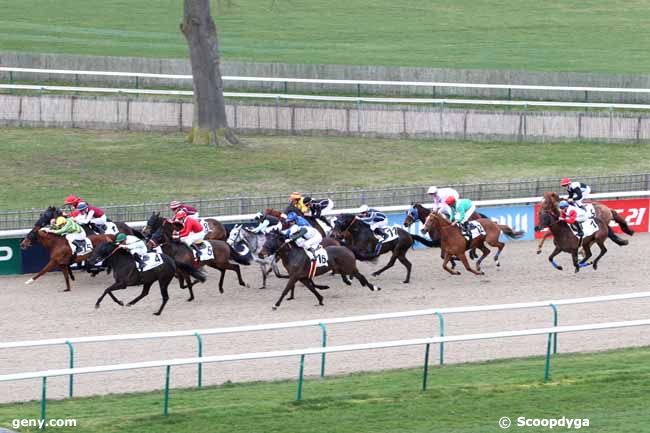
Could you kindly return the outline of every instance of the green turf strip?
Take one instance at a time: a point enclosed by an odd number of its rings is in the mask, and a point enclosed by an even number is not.
[[[509,416],[515,424],[518,417],[589,419],[588,432],[649,432],[648,419],[650,372],[650,349],[642,348],[581,355],[559,355],[552,359],[552,381],[543,384],[544,358],[533,358],[430,368],[428,391],[421,392],[422,369],[396,370],[380,373],[363,373],[323,380],[313,379],[305,381],[302,402],[296,402],[296,381],[238,384],[194,390],[172,390],[170,396],[170,415],[162,417],[163,391],[140,394],[119,395],[48,402],[48,418],[76,418],[78,427],[50,429],[59,432],[138,432],[194,432],[280,432],[284,433],[373,432],[499,432],[498,421],[502,416]],[[0,405],[0,426],[10,426],[14,418],[39,418],[39,401],[24,404]],[[510,431],[550,431],[512,426]],[[308,363],[318,362],[318,357],[307,358]],[[161,368],[161,385],[165,373]],[[560,427],[551,431],[568,431]]]

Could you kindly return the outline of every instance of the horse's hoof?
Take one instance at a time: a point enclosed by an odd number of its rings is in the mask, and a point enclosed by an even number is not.
[[[100,307],[100,305],[99,304],[95,304],[95,309],[99,309]]]
[[[326,285],[323,286],[317,287],[319,290],[328,290],[330,287]]]
[[[125,306],[123,302],[121,301],[117,301],[117,304],[121,306]],[[127,305],[130,306],[132,305]]]
[[[409,280],[404,280],[403,283],[405,284],[407,284],[411,281]]]
[[[497,267],[500,267],[500,263],[498,261],[496,264]]]
[[[485,275],[485,272],[481,271],[480,274],[481,275]]]
[[[29,285],[33,283],[35,281],[33,280],[35,279],[31,278],[25,282],[25,285]]]
[[[273,305],[272,307],[272,311],[276,311],[278,308],[278,306],[277,305]]]
[[[557,268],[556,269],[560,271],[563,271],[563,267],[561,266],[557,266]]]
[[[538,253],[538,255],[542,253],[542,251],[541,250],[537,250],[536,253],[537,255]]]
[[[153,315],[158,316],[162,315],[161,314],[161,312],[154,312]]]
[[[459,271],[455,271],[454,275],[461,275],[461,272]]]
[[[242,281],[243,282],[238,283],[240,284],[240,286],[248,287],[246,288],[250,287],[248,284]]]
[[[325,306],[324,305],[322,301],[318,301],[320,302],[314,306],[319,307]]]
[[[224,291],[221,287],[219,290],[220,295],[221,294],[225,293],[224,292]]]
[[[61,291],[63,292],[69,292],[72,290],[68,288],[63,290]]]
[[[375,287],[375,291],[381,291],[381,287],[377,286]]]
[[[193,298],[189,298],[185,301],[187,302],[191,302],[195,299]]]
[[[372,277],[376,277],[380,274],[376,272],[375,272],[371,274]]]
[[[264,290],[267,288],[264,286],[262,286],[257,289],[259,290]]]

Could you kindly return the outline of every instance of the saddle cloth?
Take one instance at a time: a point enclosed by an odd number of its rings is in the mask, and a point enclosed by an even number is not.
[[[321,246],[315,251],[315,258],[311,253],[306,250],[305,251],[307,255],[311,261],[310,267],[309,278],[313,278],[315,276],[317,268],[324,267],[328,267],[328,255],[326,250]]]
[[[119,231],[115,223],[111,222],[107,222],[106,225],[106,227],[105,234],[109,234],[116,235]]]
[[[599,229],[598,225],[594,219],[590,218],[581,223],[580,222],[583,232],[585,238],[592,235]],[[569,226],[576,237],[579,237],[577,232],[574,228],[572,224]]]
[[[92,242],[87,238],[83,240],[77,240],[69,242],[70,246],[72,252],[77,254],[79,256],[85,255],[89,253],[93,250]]]
[[[144,261],[145,265],[141,271],[144,272],[154,269],[163,264],[162,258],[160,254],[156,252],[151,252],[141,257]]]
[[[475,221],[470,221],[469,224],[471,236],[472,239],[486,234],[485,230],[481,224],[479,222]],[[465,232],[463,232],[463,236],[468,240],[469,240],[469,238]]]
[[[378,240],[385,243],[388,242],[392,241],[398,238],[399,236],[398,230],[398,226],[390,226],[392,227],[387,227],[381,228],[381,229],[385,236],[385,239],[376,236]]]
[[[210,260],[214,259],[214,254],[212,246],[208,241],[203,240],[200,244],[197,243],[199,251],[198,255],[195,248],[191,248],[197,261],[203,261]]]
[[[203,228],[206,235],[211,232],[211,230],[207,220],[202,218],[198,220],[201,224]]]

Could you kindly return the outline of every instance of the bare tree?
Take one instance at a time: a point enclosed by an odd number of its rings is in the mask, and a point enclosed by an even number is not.
[[[192,128],[188,138],[191,143],[198,144],[212,144],[217,145],[224,139],[233,144],[238,144],[237,138],[228,126],[223,93],[223,82],[220,69],[220,63],[219,46],[216,27],[210,13],[210,0],[184,0],[184,15],[180,28],[188,43],[193,79],[194,103],[194,112]]]

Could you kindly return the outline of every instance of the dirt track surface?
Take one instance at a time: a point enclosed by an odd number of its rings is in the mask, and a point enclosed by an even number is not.
[[[64,283],[61,275],[53,272],[27,287],[23,284],[30,276],[0,277],[0,341],[9,341],[207,328],[270,323],[433,308],[537,301],[646,291],[650,267],[647,257],[650,235],[636,234],[627,248],[608,243],[609,252],[596,272],[589,267],[576,274],[569,269],[559,273],[545,260],[551,249],[549,244],[542,255],[536,256],[533,242],[509,243],[501,257],[502,266],[498,271],[492,260],[486,260],[485,276],[477,277],[466,272],[459,277],[442,272],[438,248],[412,251],[407,255],[414,265],[411,284],[401,284],[406,271],[399,263],[379,277],[370,279],[381,286],[381,292],[371,292],[354,281],[352,287],[345,286],[338,277],[322,276],[317,282],[331,285],[331,289],[323,291],[325,306],[317,308],[314,296],[300,286],[293,301],[285,301],[278,311],[270,310],[286,280],[269,279],[267,290],[258,290],[261,280],[257,266],[244,268],[243,277],[252,287],[239,287],[234,273],[227,273],[224,295],[220,295],[216,287],[218,273],[210,271],[208,283],[196,287],[196,301],[186,302],[187,293],[173,283],[170,293],[171,299],[161,317],[151,315],[159,306],[160,296],[156,285],[149,296],[133,307],[120,307],[107,297],[99,310],[94,308],[95,300],[113,279],[104,274],[95,278],[79,273],[70,293],[61,293]],[[79,344],[75,348],[75,366],[89,366],[196,356],[197,344],[195,337],[124,342]],[[204,337],[204,356],[320,346],[319,327]],[[437,335],[438,325],[435,316],[332,325],[328,327],[328,345],[336,345],[423,337]],[[543,327],[552,325],[552,311],[548,308],[502,312],[453,314],[446,317],[446,335]],[[544,354],[546,346],[546,336],[537,336],[486,341],[448,344],[445,348],[445,362],[451,363]],[[295,357],[269,360],[203,365],[203,384],[297,377],[299,359]],[[424,348],[414,347],[327,355],[327,371],[330,375],[356,371],[418,366],[422,364]],[[75,376],[75,396],[160,389],[164,384],[164,368]],[[650,318],[650,299],[560,307],[560,325]],[[559,352],[598,350],[650,344],[648,329],[631,328],[607,331],[559,335]],[[67,367],[67,347],[59,347],[0,350],[0,374]],[[40,398],[40,380],[29,380],[11,383],[0,383],[0,402]],[[196,384],[196,366],[172,368],[172,387],[190,387]],[[63,398],[67,391],[67,378],[48,378],[48,398]],[[320,367],[319,356],[307,357],[305,373],[316,377]],[[389,259],[384,255],[377,264],[362,263],[359,270],[367,276]],[[138,287],[115,293],[121,300],[129,301],[139,293]],[[558,261],[570,269],[570,257],[564,253]],[[431,363],[437,363],[437,350]]]

